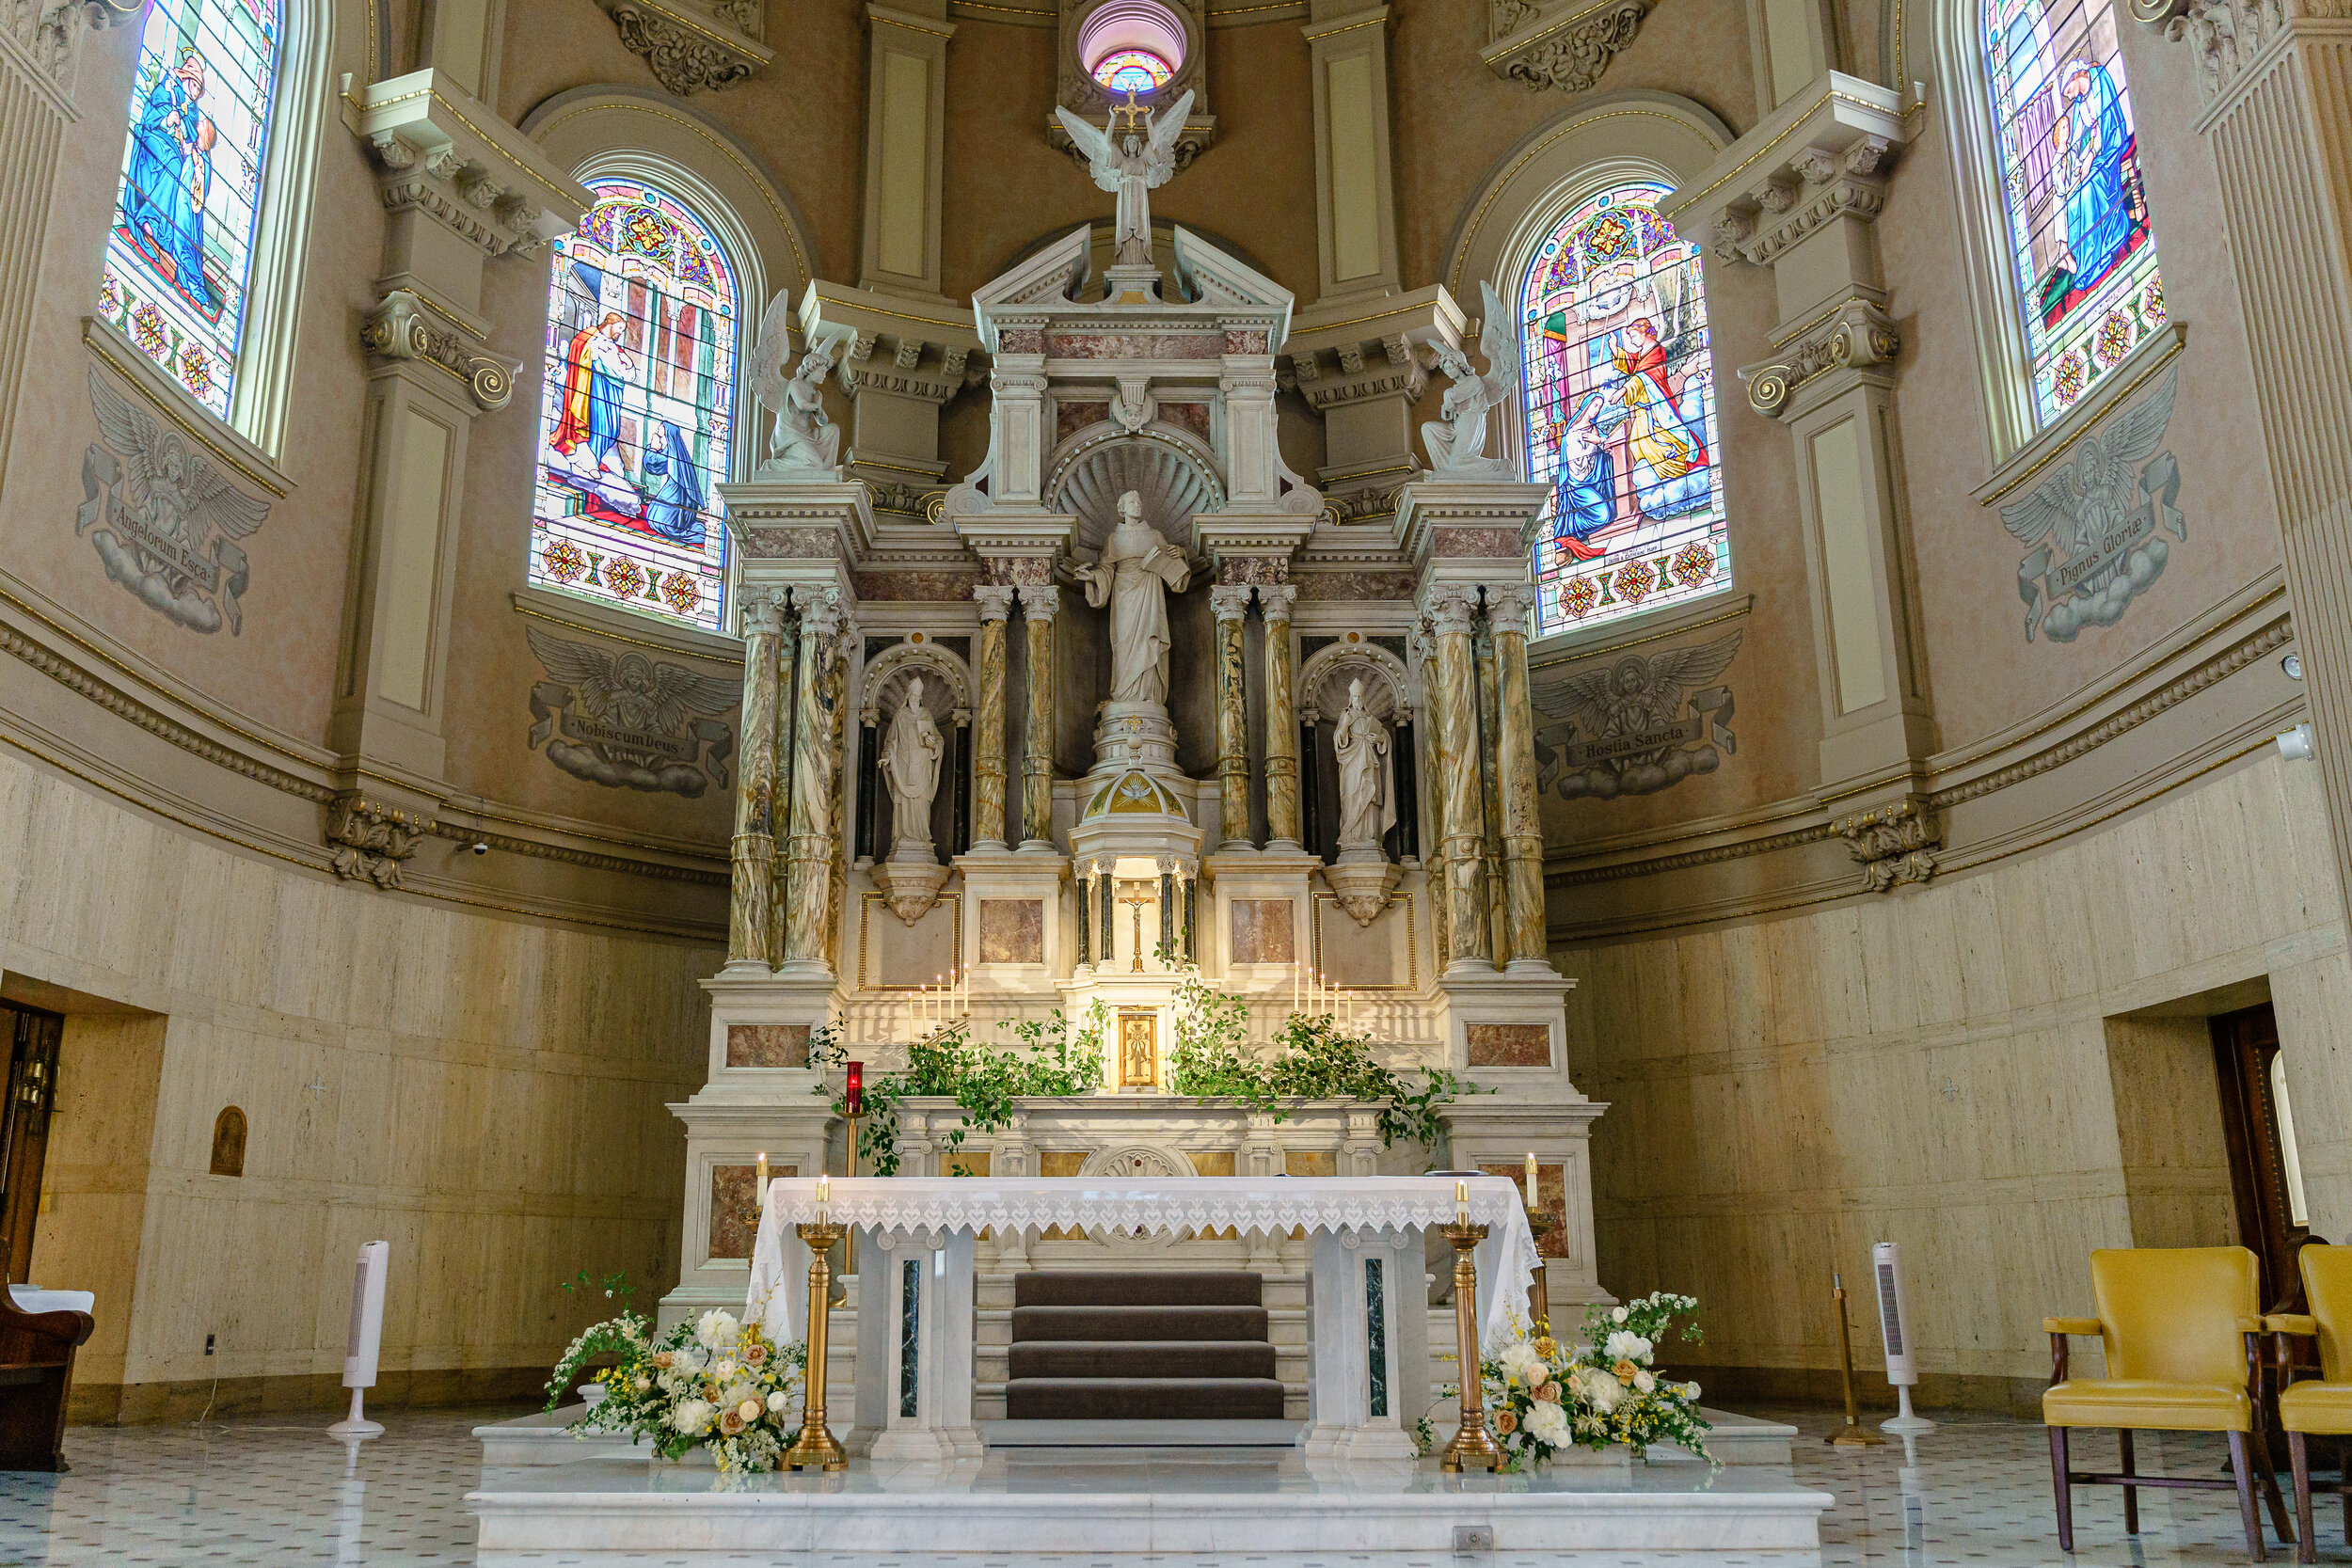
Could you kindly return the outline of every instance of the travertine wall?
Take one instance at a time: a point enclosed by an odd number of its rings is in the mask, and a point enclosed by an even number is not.
[[[1928,1398],[2006,1402],[2047,1379],[2042,1316],[2090,1309],[2087,1255],[2092,1247],[2235,1241],[2218,1152],[2213,1069],[2194,1016],[2271,997],[2277,1008],[2314,1230],[2338,1239],[2352,1224],[2352,989],[2315,771],[2264,755],[2127,818],[1987,871],[1795,918],[1573,951],[1562,962],[1582,981],[1571,999],[1572,1060],[1580,1087],[1613,1105],[1593,1132],[1602,1282],[1621,1297],[1664,1287],[1701,1297],[1708,1342],[1676,1357],[1730,1390],[1831,1394],[1836,1355],[1829,1275],[1867,1282],[1871,1242],[1901,1243]],[[1852,1319],[1867,1390],[1877,1319],[1866,1290],[1856,1290]]]
[[[394,1401],[533,1389],[590,1307],[556,1288],[578,1269],[626,1269],[655,1296],[675,1277],[683,1135],[664,1107],[700,1084],[704,1046],[697,979],[721,955],[693,945],[557,929],[348,889],[199,841],[0,753],[0,960],[12,994],[55,1005],[136,1009],[70,1017],[34,1266],[40,1280],[99,1291],[98,1326],[76,1383],[76,1418],[190,1417],[220,1378],[218,1408],[332,1401],[342,1360],[353,1259],[362,1240],[392,1243],[380,1396]],[[215,1116],[234,1103],[251,1128],[242,1178],[207,1174]]]

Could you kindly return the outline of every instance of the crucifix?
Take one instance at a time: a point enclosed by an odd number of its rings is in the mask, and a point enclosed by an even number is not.
[[[1157,901],[1157,891],[1152,882],[1144,880],[1130,880],[1121,884],[1118,901],[1132,908],[1134,942],[1131,973],[1145,972],[1142,916],[1144,908]]]

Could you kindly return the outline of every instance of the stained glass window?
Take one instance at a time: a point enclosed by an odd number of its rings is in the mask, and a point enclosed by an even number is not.
[[[529,569],[532,583],[715,630],[723,623],[726,547],[716,484],[727,478],[735,398],[738,316],[736,287],[727,258],[700,218],[675,198],[643,181],[611,180],[590,185],[596,202],[574,233],[556,242],[548,326],[546,374]]]
[[[1149,92],[1166,85],[1172,78],[1173,69],[1161,56],[1148,50],[1131,48],[1118,50],[1104,55],[1094,67],[1093,74],[1098,84],[1114,92]]]
[[[102,273],[100,312],[217,417],[228,419],[247,309],[250,266],[281,40],[279,0],[158,0],[147,9],[131,98],[124,166]]]
[[[1990,0],[1985,14],[1985,40],[2002,181],[2002,198],[2039,424],[2054,420],[2166,318],[2112,0]]]
[[[1542,633],[1592,625],[1727,588],[1731,571],[1717,452],[1711,362],[1698,245],[1684,242],[1657,210],[1670,185],[1629,182],[1589,197],[1562,220],[1534,257],[1520,296],[1528,473],[1552,488],[1534,552]]]

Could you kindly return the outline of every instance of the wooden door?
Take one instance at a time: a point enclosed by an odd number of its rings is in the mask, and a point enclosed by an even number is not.
[[[0,1257],[8,1282],[28,1283],[50,1118],[55,1109],[62,1016],[0,1003],[0,1036],[8,1041],[9,1054],[5,1103],[0,1105]]]
[[[2292,1172],[2284,1148],[2294,1135],[2278,1090],[2279,1041],[2274,1009],[2267,1003],[2210,1021],[2240,1239],[2262,1261],[2263,1299],[2268,1311],[2301,1312],[2306,1309],[2296,1254],[2313,1240],[2302,1210],[2298,1173]]]

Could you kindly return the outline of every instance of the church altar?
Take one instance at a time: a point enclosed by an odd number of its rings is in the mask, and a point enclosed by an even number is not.
[[[853,1233],[861,1285],[853,1446],[881,1458],[977,1458],[982,1450],[971,1400],[976,1339],[975,1240],[984,1232],[1025,1238],[1055,1230],[1127,1238],[1166,1233],[1308,1238],[1309,1411],[1296,1443],[1310,1455],[1401,1461],[1413,1457],[1405,1390],[1428,1382],[1423,1230],[1467,1217],[1488,1229],[1476,1250],[1480,1341],[1498,1351],[1529,1316],[1530,1275],[1541,1263],[1517,1186],[1501,1177],[1051,1179],[905,1178],[828,1180],[777,1179],[768,1185],[743,1315],[779,1344],[807,1337],[809,1249],[794,1227],[829,1222]]]

